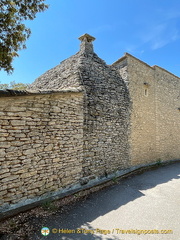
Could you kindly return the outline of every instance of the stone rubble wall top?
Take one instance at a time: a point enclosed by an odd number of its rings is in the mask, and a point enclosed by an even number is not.
[[[77,93],[82,92],[82,89],[78,88],[67,88],[65,89],[61,89],[57,91],[58,90],[47,90],[49,89],[39,90],[34,91],[32,90],[14,90],[12,89],[0,90],[0,97],[9,97],[20,96],[24,96],[41,95],[49,94],[62,93]]]

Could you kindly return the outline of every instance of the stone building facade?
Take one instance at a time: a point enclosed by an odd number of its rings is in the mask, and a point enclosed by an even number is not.
[[[160,67],[156,66],[152,67],[127,53],[125,55],[113,64],[118,70],[121,76],[127,84],[132,104],[131,116],[130,120],[131,124],[130,145],[130,154],[131,164],[133,165],[152,162],[155,160],[159,160],[163,161],[167,160],[180,159],[180,137],[179,133],[180,129],[180,78]]]
[[[92,42],[96,39],[86,33],[79,38],[81,42],[80,52],[65,60],[59,65],[43,74],[29,87],[28,91],[16,91],[8,90],[0,92],[0,120],[1,124],[0,135],[0,160],[1,164],[0,175],[0,192],[1,198],[0,202],[2,215],[6,212],[34,203],[38,202],[50,197],[56,198],[63,194],[89,187],[138,167],[162,161],[180,159],[180,137],[179,133],[180,127],[180,78],[157,66],[152,67],[127,53],[112,65],[108,65],[94,53]]]

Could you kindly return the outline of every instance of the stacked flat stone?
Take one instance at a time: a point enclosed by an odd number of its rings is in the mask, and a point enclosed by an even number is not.
[[[112,66],[108,65],[94,53],[92,41],[96,39],[88,34],[85,34],[79,38],[81,42],[80,51],[75,55],[62,62],[61,64],[48,71],[37,79],[30,87],[31,90],[48,89],[61,89],[71,87],[82,89],[84,93],[84,124],[83,131],[84,135],[83,166],[83,177],[87,177],[92,178],[98,176],[102,176],[111,173],[116,170],[125,168],[129,166],[129,156],[128,133],[130,102],[128,90],[125,83],[117,70]]]

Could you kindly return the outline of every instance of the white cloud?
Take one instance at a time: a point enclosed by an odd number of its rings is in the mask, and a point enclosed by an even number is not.
[[[168,41],[166,40],[160,40],[158,41],[154,41],[151,46],[151,49],[154,50],[161,48],[168,44]]]
[[[141,37],[141,40],[145,43],[149,44],[151,49],[154,50],[161,48],[172,42],[173,42],[179,39],[180,38],[180,34],[177,28],[169,23],[164,23],[154,26],[152,26],[150,27],[148,32],[144,33],[143,34]]]
[[[150,27],[148,32],[145,32],[147,33],[143,35],[142,38],[144,42],[149,42],[154,40],[155,39],[159,38],[163,33],[166,29],[167,25],[166,27],[166,24],[161,24],[154,26]]]

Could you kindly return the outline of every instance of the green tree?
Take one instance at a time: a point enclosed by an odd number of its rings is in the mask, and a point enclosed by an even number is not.
[[[44,0],[0,0],[0,70],[3,69],[8,73],[12,73],[13,69],[12,64],[13,58],[19,56],[18,51],[26,48],[26,41],[29,37],[31,33],[30,29],[25,26],[24,20],[33,20],[38,12],[42,12],[46,10],[49,6],[44,3],[46,1]]]
[[[26,90],[29,84],[19,83],[15,83],[17,82],[14,81],[10,82],[10,84],[0,84],[0,90],[10,89],[17,90]]]
[[[9,84],[0,84],[0,90],[4,90],[9,88]]]

